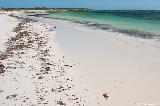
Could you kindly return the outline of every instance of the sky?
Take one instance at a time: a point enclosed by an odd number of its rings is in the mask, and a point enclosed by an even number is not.
[[[116,10],[116,9],[120,10],[119,9],[123,10],[126,9],[137,9],[135,10],[145,9],[149,10],[150,9],[160,9],[160,0],[0,0],[0,7],[25,7],[23,8],[31,7],[40,6],[56,8],[70,8],[74,7],[79,8],[81,7],[82,8],[86,7],[85,8],[102,9],[102,10],[109,9]]]

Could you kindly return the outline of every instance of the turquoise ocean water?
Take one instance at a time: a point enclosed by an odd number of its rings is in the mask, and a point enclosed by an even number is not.
[[[70,11],[52,12],[48,12],[51,14],[45,17],[48,17],[57,19],[68,20],[69,20],[75,23],[83,24],[89,27],[97,28],[110,31],[116,32],[123,33],[126,35],[143,38],[146,39],[157,39],[159,42],[160,36],[160,10],[97,10],[93,11]]]

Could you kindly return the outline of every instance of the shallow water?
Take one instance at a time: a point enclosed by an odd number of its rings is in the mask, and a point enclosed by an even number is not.
[[[89,27],[97,28],[98,29],[107,30],[109,31],[123,33],[123,34],[135,37],[143,38],[148,39],[157,39],[154,41],[159,41],[160,37],[160,11],[156,10],[122,10],[124,11],[120,10],[97,10],[95,11],[81,11],[77,12],[72,11],[68,12],[50,12],[50,15],[47,15],[47,17],[61,19],[65,20],[69,20],[75,23],[83,24]]]
[[[131,11],[124,10],[126,11],[120,11],[116,10],[114,11],[104,10],[98,11],[99,10],[95,11],[90,11],[82,12],[84,11],[78,12],[61,12],[51,13],[50,17],[65,19],[73,20],[74,21],[79,21],[83,22],[84,21],[96,23],[101,24],[109,24],[114,27],[118,28],[135,29],[142,31],[145,31],[160,34],[160,29],[159,31],[160,25],[160,11],[154,10],[156,11],[152,10],[153,11],[149,10],[133,11],[129,10]]]

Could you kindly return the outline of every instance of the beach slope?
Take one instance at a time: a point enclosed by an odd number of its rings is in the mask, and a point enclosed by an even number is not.
[[[75,106],[84,106],[82,105],[92,106],[97,105],[96,98],[92,92],[86,85],[80,75],[79,72],[78,64],[76,64],[68,57],[64,54],[58,46],[56,42],[55,35],[55,29],[52,27],[46,24],[26,18],[11,15],[8,13],[3,12],[3,14],[0,13],[0,35],[1,39],[0,44],[0,106],[56,106],[60,105]]]

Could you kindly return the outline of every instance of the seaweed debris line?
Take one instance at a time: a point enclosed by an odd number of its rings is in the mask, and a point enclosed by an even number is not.
[[[7,14],[0,14],[0,15],[4,17],[0,17],[0,18],[7,19],[9,18],[10,22],[5,25],[6,26],[13,24],[12,21],[16,21],[16,23],[14,22],[14,25],[18,25],[15,27],[11,27],[15,29],[9,32],[11,36],[8,36],[8,39],[3,42],[3,48],[0,53],[0,106],[56,106],[60,105],[69,106],[92,106],[97,105],[96,98],[92,92],[85,84],[83,78],[81,78],[79,74],[78,65],[73,62],[69,57],[65,56],[58,46],[56,42],[55,35],[55,29],[52,27],[46,24],[26,18]],[[4,33],[2,37],[6,38],[8,33]]]

